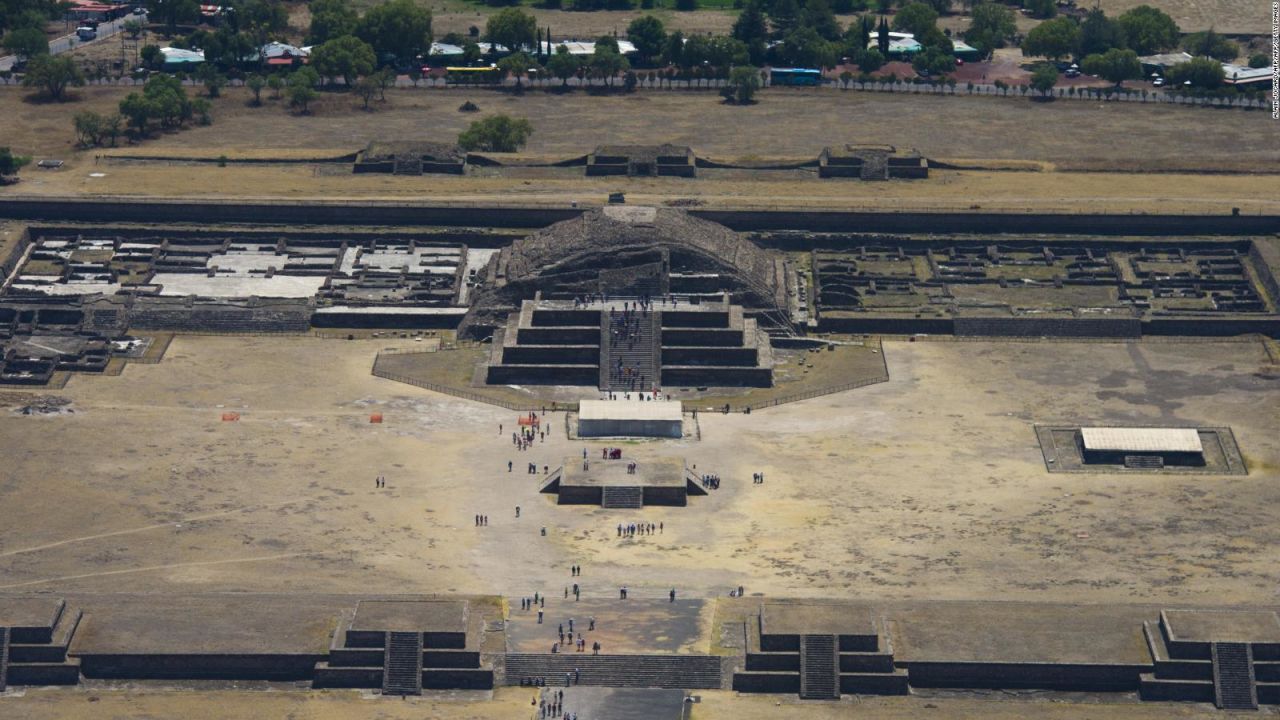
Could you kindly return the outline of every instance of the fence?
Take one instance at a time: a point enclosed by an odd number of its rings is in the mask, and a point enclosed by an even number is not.
[[[419,387],[425,389],[463,399],[492,405],[509,410],[522,412],[537,411],[576,411],[578,407],[577,403],[556,402],[532,404],[514,403],[486,395],[428,381],[387,372],[379,367],[379,362],[384,353],[379,353],[372,370],[374,376]]]

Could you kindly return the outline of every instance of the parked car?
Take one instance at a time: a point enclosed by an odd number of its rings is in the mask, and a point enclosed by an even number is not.
[[[87,26],[81,26],[77,28],[76,33],[77,37],[82,41],[89,41],[97,38],[97,30]]]
[[[138,16],[146,16],[147,12],[144,6],[138,6],[133,9],[132,14]]]
[[[1152,85],[1156,87],[1160,87],[1164,86],[1165,82],[1162,77],[1157,77],[1152,80]]]
[[[1070,78],[1079,77],[1081,73],[1077,65],[1073,64],[1067,68],[1064,73],[1065,77]]]

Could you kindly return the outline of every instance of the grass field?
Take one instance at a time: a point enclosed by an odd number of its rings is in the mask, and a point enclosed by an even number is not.
[[[537,155],[576,155],[605,143],[671,143],[691,145],[699,154],[718,159],[757,157],[815,157],[824,146],[848,142],[883,143],[915,149],[932,158],[977,158],[1038,160],[1055,164],[1060,169],[1128,171],[1170,170],[1273,171],[1280,156],[1266,113],[1165,106],[1074,101],[1042,103],[1020,98],[880,94],[855,91],[770,89],[760,93],[760,103],[745,108],[723,104],[713,92],[647,91],[609,97],[533,92],[520,96],[483,89],[397,90],[374,112],[360,111],[358,99],[344,94],[325,94],[307,117],[290,114],[279,101],[268,101],[260,108],[247,106],[248,91],[230,88],[214,104],[212,125],[158,136],[141,144],[146,149],[318,148],[356,150],[372,140],[421,139],[450,141],[476,117],[498,112],[529,119],[535,130],[525,151]],[[76,89],[77,103],[32,103],[23,88],[0,88],[0,116],[12,119],[5,141],[23,154],[74,156],[72,116],[82,110],[113,111],[128,88],[89,87]],[[476,102],[482,111],[478,116],[456,111],[466,99]]]

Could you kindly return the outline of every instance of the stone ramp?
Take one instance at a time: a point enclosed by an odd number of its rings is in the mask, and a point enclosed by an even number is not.
[[[1211,648],[1215,697],[1215,703],[1218,708],[1228,710],[1256,710],[1258,706],[1252,657],[1249,644],[1241,642],[1214,642]]]
[[[520,685],[522,680],[542,678],[548,686],[586,685],[625,688],[717,689],[722,687],[721,659],[716,656],[682,655],[591,655],[580,653],[551,654],[509,653],[506,657],[506,685]]]

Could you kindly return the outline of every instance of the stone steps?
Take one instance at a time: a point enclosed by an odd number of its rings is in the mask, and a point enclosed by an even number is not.
[[[506,656],[506,684],[519,685],[522,679],[542,678],[548,686],[566,686],[566,673],[572,676],[576,670],[580,671],[577,684],[610,687],[650,687],[676,689],[720,689],[723,683],[720,658],[715,656],[677,655],[593,655],[580,653],[542,654],[511,653]]]
[[[656,351],[655,343],[657,334],[654,327],[656,313],[652,311],[635,313],[638,336],[634,341],[623,339],[615,342],[612,332],[613,327],[622,327],[620,312],[615,320],[606,310],[604,317],[609,330],[604,334],[601,373],[606,379],[607,385],[604,389],[617,392],[640,391],[659,382],[655,361]],[[620,359],[624,368],[634,368],[637,375],[630,380],[616,369]],[[643,376],[644,382],[640,382],[637,376]]]
[[[620,509],[638,509],[643,507],[643,489],[638,486],[607,486],[602,489],[602,497],[601,506],[605,508]]]
[[[383,695],[420,695],[422,691],[422,634],[418,632],[388,632],[385,649],[383,679]]]
[[[1256,710],[1258,706],[1252,657],[1248,644],[1239,642],[1214,642],[1211,647],[1215,694],[1215,703],[1219,709],[1234,710]]]
[[[840,694],[835,647],[835,637],[831,635],[802,635],[800,653],[801,682],[800,697],[804,699],[838,699]]]

